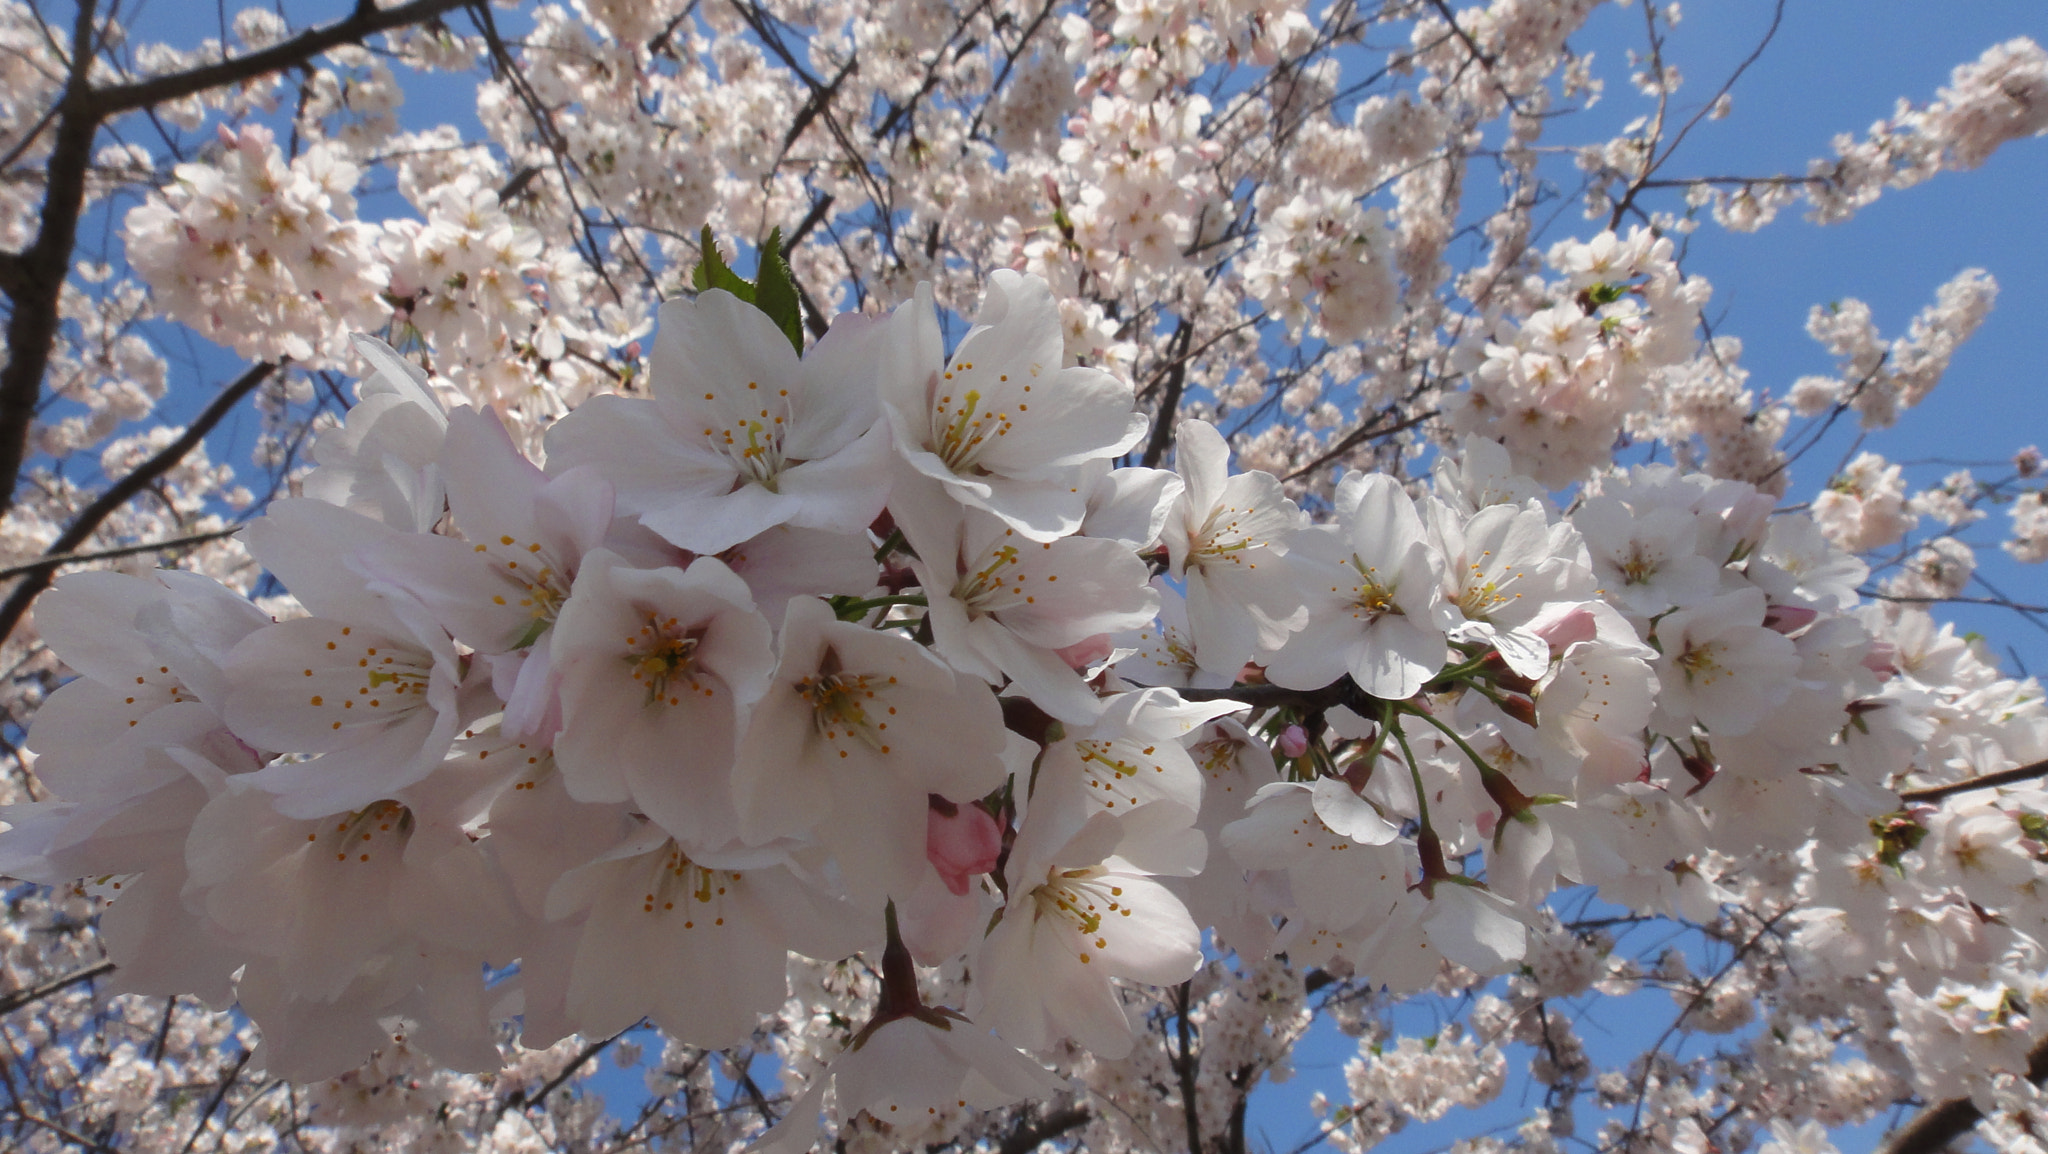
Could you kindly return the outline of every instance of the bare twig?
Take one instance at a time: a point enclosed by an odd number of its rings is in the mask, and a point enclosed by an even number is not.
[[[214,531],[96,551],[74,553],[58,556],[47,556],[36,561],[16,566],[0,569],[0,581],[27,573],[70,565],[86,563],[206,543],[227,538],[239,532],[243,526],[236,525]]]
[[[253,1055],[253,1051],[244,1049],[233,1067],[217,1087],[199,1115],[196,1125],[181,1149],[180,1154],[189,1154],[198,1139],[207,1129],[212,1117],[226,1097]]]
[[[1037,1122],[1020,1128],[1004,1138],[998,1149],[998,1154],[1027,1154],[1038,1149],[1042,1143],[1083,1125],[1092,1119],[1092,1113],[1084,1107],[1072,1106],[1053,1112]]]
[[[74,986],[112,972],[116,967],[112,961],[104,960],[46,983],[0,997],[0,1015],[8,1014]]]
[[[501,1117],[513,1107],[528,1108],[542,1103],[554,1092],[562,1086],[586,1064],[623,1035],[625,1030],[613,1036],[589,1043],[552,1078],[531,1095],[518,1090],[501,1101],[497,1110],[497,1116]]]
[[[1935,802],[1958,794],[2036,779],[2048,775],[2048,760],[2041,760],[2012,769],[1979,775],[1966,780],[1899,792],[1900,800],[1907,802]]]

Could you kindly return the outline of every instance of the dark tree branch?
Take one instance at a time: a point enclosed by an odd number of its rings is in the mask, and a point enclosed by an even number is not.
[[[43,984],[0,997],[0,1017],[8,1014],[74,986],[112,972],[116,965],[110,960],[104,960]]]
[[[1981,775],[1962,781],[1899,792],[1900,800],[1907,802],[1935,802],[1962,793],[2041,778],[2048,773],[2048,760],[2042,760],[2012,769]]]
[[[213,1116],[252,1057],[254,1051],[244,1050],[231,1070],[218,1086],[204,1107],[193,1130],[181,1149],[180,1154],[189,1154],[199,1137],[206,1131]]]
[[[207,543],[232,536],[240,531],[243,526],[235,525],[222,529],[169,539],[141,543],[103,550],[82,552],[56,556],[47,556],[36,561],[0,570],[0,581],[24,574],[74,564],[80,564]]]
[[[1393,435],[1418,425],[1439,415],[1440,410],[1432,409],[1382,429],[1374,422],[1363,426],[1342,438],[1331,448],[1307,464],[1289,474],[1283,480],[1295,480],[1319,469],[1354,449],[1369,439]]]
[[[7,363],[0,370],[0,475],[7,487],[0,495],[0,514],[12,508],[44,379],[59,330],[61,296],[76,242],[94,144],[101,125],[112,117],[301,65],[320,53],[380,32],[424,21],[461,5],[468,0],[417,0],[381,11],[372,3],[357,4],[349,18],[307,31],[264,50],[166,76],[97,88],[89,80],[98,52],[96,0],[81,0],[74,20],[67,83],[55,107],[57,116],[37,236],[30,248],[9,258],[0,286],[6,287],[12,307],[6,330]]]
[[[35,242],[19,256],[11,280],[19,291],[10,291],[11,312],[6,329],[7,362],[0,370],[0,476],[7,488],[0,492],[0,514],[12,507],[44,377],[58,333],[61,293],[68,272],[86,192],[85,180],[101,115],[91,108],[90,68],[93,57],[95,0],[81,0],[74,27],[69,78],[58,105],[60,111],[51,153],[46,162],[46,193]]]
[[[1030,1154],[1045,1142],[1086,1124],[1092,1117],[1091,1112],[1084,1107],[1072,1106],[1053,1112],[1034,1124],[1019,1129],[1005,1138],[998,1148],[998,1154]]]
[[[1180,1090],[1188,1154],[1202,1154],[1202,1137],[1197,1089],[1198,1059],[1192,1054],[1192,1028],[1189,1019],[1192,983],[1190,979],[1175,988],[1175,1027],[1180,1049],[1173,1062]]]
[[[614,1036],[589,1043],[553,1077],[532,1094],[526,1094],[523,1090],[512,1093],[500,1102],[497,1111],[497,1116],[501,1117],[513,1107],[528,1108],[544,1103],[548,1096],[565,1084],[580,1069],[626,1032],[622,1031]]]
[[[1947,1148],[1952,1141],[1968,1133],[1984,1116],[1970,1097],[1964,1096],[1930,1106],[1894,1133],[1879,1154],[1934,1154]],[[2026,1075],[2030,1081],[2039,1084],[2048,1079],[2048,1039],[2044,1039],[2030,1050]]]
[[[178,464],[245,397],[279,369],[278,363],[258,362],[223,390],[178,438],[112,486],[82,512],[47,551],[45,559],[66,559],[115,511]],[[51,584],[54,563],[33,568],[0,606],[0,640],[10,635],[37,595]]]
[[[1193,326],[1190,320],[1183,318],[1179,323],[1173,338],[1174,352],[1165,380],[1165,391],[1154,419],[1149,440],[1141,461],[1142,465],[1149,468],[1157,467],[1173,437],[1174,419],[1184,390]]]
[[[334,47],[356,43],[373,34],[420,23],[467,4],[471,0],[416,0],[393,8],[379,9],[372,3],[358,4],[348,18],[307,31],[262,50],[175,74],[96,90],[87,97],[86,106],[97,120],[185,97],[216,87],[238,83],[297,66]]]

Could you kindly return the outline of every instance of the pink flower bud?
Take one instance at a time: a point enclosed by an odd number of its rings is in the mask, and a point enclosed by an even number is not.
[[[1813,608],[1781,605],[1770,605],[1767,610],[1763,622],[1764,627],[1783,634],[1792,634],[1812,623],[1818,615],[1818,611]]]
[[[1109,634],[1098,634],[1071,645],[1056,649],[1056,654],[1071,668],[1078,672],[1085,672],[1097,662],[1109,656],[1113,648]]]
[[[1597,633],[1597,622],[1592,612],[1588,607],[1581,605],[1549,621],[1535,627],[1536,634],[1544,639],[1548,645],[1553,658],[1562,655],[1571,645],[1594,639]]]
[[[1874,673],[1882,680],[1888,680],[1899,673],[1897,662],[1898,655],[1896,647],[1892,643],[1881,641],[1873,643],[1864,655],[1861,661],[1862,666]]]
[[[953,811],[949,816],[937,806],[928,807],[926,856],[953,895],[968,893],[970,876],[993,870],[1002,848],[1002,832],[995,819],[977,804],[952,806]]]
[[[1304,728],[1297,724],[1290,724],[1281,733],[1278,740],[1280,750],[1285,757],[1292,759],[1304,756],[1308,749],[1308,736]]]

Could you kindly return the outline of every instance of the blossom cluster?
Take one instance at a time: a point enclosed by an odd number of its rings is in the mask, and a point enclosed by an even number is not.
[[[829,1081],[842,1119],[1004,1105],[1060,1086],[1027,1052],[1130,1053],[1134,990],[1189,980],[1213,947],[1361,972],[1395,991],[1429,987],[1447,964],[1481,976],[1521,968],[1553,888],[1592,884],[1612,903],[1710,921],[1725,900],[1718,859],[1812,847],[1814,892],[1797,941],[1844,974],[1892,958],[1891,1008],[1905,1035],[1965,960],[2031,1003],[2011,964],[2048,932],[2024,911],[2044,867],[2024,846],[2048,801],[2025,793],[1940,813],[1901,809],[1901,784],[2010,767],[2048,746],[2038,692],[1971,673],[1990,702],[1946,700],[1926,671],[1968,656],[1857,607],[1865,566],[1751,485],[1651,466],[1603,475],[1565,516],[1494,441],[1470,438],[1416,494],[1388,475],[1351,473],[1314,517],[1267,472],[1233,472],[1224,439],[1200,419],[1182,422],[1172,471],[1114,464],[1147,429],[1125,382],[1065,361],[1061,316],[1044,281],[998,271],[972,328],[948,355],[928,293],[882,317],[840,316],[807,351],[764,277],[665,305],[646,396],[599,396],[552,426],[537,464],[489,409],[445,408],[423,373],[367,337],[361,403],[316,445],[304,497],[278,500],[245,531],[248,549],[291,593],[258,605],[196,573],[86,573],[63,579],[38,609],[40,631],[79,674],[45,703],[28,738],[53,799],[9,809],[0,871],[53,883],[93,877],[122,988],[238,1002],[263,1032],[259,1061],[290,1078],[330,1077],[399,1042],[459,1067],[497,1068],[496,1019],[516,1011],[528,1048],[652,1021],[686,1044],[729,1046],[785,1003],[790,955],[826,963],[864,951],[882,967],[874,1015],[821,1070],[773,1143],[804,1144]],[[957,1008],[926,1004],[916,964],[964,968]],[[1941,1052],[1907,1064],[1931,1095],[1960,1087]],[[1984,1071],[2024,1068],[2023,1043],[1972,1058]]]
[[[1502,1092],[1501,1059],[1545,1091],[1523,1125],[1468,1149],[1553,1151],[1598,1124],[1603,1148],[1824,1150],[1819,1127],[1866,1121],[1896,1102],[1971,1094],[1987,1140],[2025,1150],[2038,1108],[2041,794],[1961,784],[2042,761],[2040,688],[1915,604],[1974,598],[1979,554],[2048,557],[2038,452],[1922,473],[1883,439],[1813,477],[1827,429],[1906,425],[1996,297],[1989,274],[1966,270],[1890,340],[1853,298],[1814,311],[1828,376],[1749,366],[1709,302],[1696,223],[1753,229],[1802,195],[1824,221],[2046,129],[2042,50],[2015,39],[1808,168],[1693,181],[1682,166],[1732,102],[1725,89],[1688,121],[1676,3],[1631,13],[1647,42],[1604,97],[1592,0],[1310,9],[1290,0],[692,5],[685,0],[474,6],[349,43],[295,33],[289,5],[239,12],[210,39],[150,44],[101,4],[81,48],[21,0],[0,0],[0,249],[26,256],[70,196],[108,240],[6,284],[12,313],[49,329],[42,402],[6,430],[31,448],[0,529],[17,614],[59,560],[119,570],[68,576],[6,639],[8,738],[0,870],[60,885],[10,885],[0,944],[10,1142],[174,1149],[249,1146],[525,1150],[751,1143],[786,1104],[740,1077],[749,1053],[781,1058],[797,1145],[821,1112],[852,1152],[1069,1135],[1092,1150],[1242,1147],[1246,1102],[1316,1020],[1358,1038],[1321,1135],[1347,1150]],[[253,472],[220,429],[145,424],[192,369],[182,331],[264,362]],[[790,229],[791,302],[727,280],[656,315],[715,234],[747,250],[774,221]],[[637,1129],[570,1090],[623,1022],[661,1022]],[[1713,1043],[1623,1055],[1596,1034],[1596,998],[1646,999]],[[1558,242],[1553,219],[1573,156],[1592,180],[1574,199],[1609,230]],[[1056,377],[994,407],[982,367],[1016,354]],[[1406,1039],[1389,1015],[1412,990],[1455,1022]],[[1602,98],[1657,111],[1587,138],[1579,111]],[[65,119],[116,106],[82,159]],[[477,81],[474,117],[447,112],[448,71]],[[1102,878],[1119,906],[1083,937]],[[119,103],[141,87],[189,93],[142,108]]]

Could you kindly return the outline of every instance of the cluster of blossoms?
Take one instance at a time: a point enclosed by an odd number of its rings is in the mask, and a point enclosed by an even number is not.
[[[1845,132],[1834,139],[1835,158],[1812,160],[1804,176],[1764,181],[1735,180],[1729,189],[1702,183],[1693,189],[1696,202],[1711,205],[1715,221],[1733,230],[1752,231],[1771,222],[1781,209],[1804,198],[1813,220],[1831,223],[1846,220],[1890,189],[1910,188],[1944,171],[1977,168],[2002,144],[2048,130],[2048,52],[2023,37],[1990,47],[1977,60],[1955,67],[1949,83],[1932,102],[1918,106],[1901,99],[1893,116],[1874,124],[1863,140]]]
[[[33,5],[0,0],[0,282],[11,320],[5,372],[32,354],[39,315],[50,347],[41,405],[0,415],[0,440],[40,453],[13,479],[0,871],[58,886],[12,885],[0,926],[1,1133],[26,1147],[604,1150],[753,1143],[786,1106],[743,1070],[779,1057],[801,1146],[820,1113],[856,1152],[1063,1136],[1092,1150],[1245,1147],[1245,1106],[1315,1020],[1359,1040],[1320,1135],[1347,1150],[1501,1093],[1504,1065],[1545,1088],[1528,1120],[1467,1150],[1560,1150],[1597,1106],[1604,1148],[1818,1150],[1843,1125],[1913,1098],[1971,1096],[1994,1142],[2038,1142],[2044,794],[2020,781],[2044,756],[2040,688],[1909,605],[1956,597],[1992,548],[1963,530],[1997,511],[2020,560],[2048,557],[2038,452],[1930,485],[1871,446],[1828,478],[1795,475],[1836,417],[1895,425],[1985,317],[1996,286],[1970,269],[1887,341],[1854,301],[1815,311],[1810,330],[1838,367],[1751,386],[1734,336],[1701,338],[1707,257],[1677,199],[1673,150],[1693,130],[1660,113],[1608,140],[1570,137],[1600,91],[1589,0],[1313,10],[1294,2],[358,5],[354,43],[295,33],[282,7],[188,47],[137,42],[100,6],[69,56]],[[1803,192],[1836,218],[2048,126],[2048,59],[2030,40],[2000,46],[1803,176],[1693,184],[1685,206],[1750,229]],[[179,325],[263,363],[255,493],[294,494],[227,538],[256,498],[193,427],[142,426],[185,361]],[[701,229],[759,249],[767,223],[800,221],[774,292],[735,279],[669,306]],[[1617,1057],[1581,1032],[1597,997],[1646,997],[1718,1046]],[[635,1125],[572,1086],[609,1035],[669,1034]],[[1646,4],[1632,90],[1662,106],[1679,88],[1675,5]],[[73,208],[125,227],[27,276],[76,175]],[[1611,231],[1553,243],[1551,190],[1593,176],[1583,202]],[[447,72],[488,65],[471,120],[441,124]],[[1411,991],[1459,1019],[1403,1038],[1388,1015]],[[981,321],[949,357],[933,307]],[[24,615],[60,561],[120,570],[73,575]],[[1675,924],[1688,948],[1630,956]]]
[[[291,591],[260,606],[196,573],[83,574],[63,579],[37,610],[41,634],[80,675],[43,705],[28,740],[53,799],[9,809],[0,871],[56,884],[91,877],[123,989],[238,1002],[263,1032],[258,1060],[288,1078],[330,1077],[397,1043],[472,1070],[500,1065],[495,1019],[517,1013],[528,1048],[652,1021],[679,1041],[713,1048],[744,1040],[791,995],[787,973],[861,953],[880,967],[871,1017],[819,1066],[772,1146],[807,1145],[829,1084],[839,1118],[903,1136],[1061,1086],[1021,1051],[1129,1055],[1132,1001],[1204,967],[1202,927],[1240,956],[1365,973],[1394,992],[1522,968],[1549,892],[1576,883],[1630,908],[1712,921],[1726,861],[1765,852],[1815,855],[1799,945],[1846,976],[1888,959],[1868,1014],[1889,1010],[1907,1043],[1899,1072],[1934,1096],[2024,1065],[2035,996],[2019,975],[2048,929],[2025,912],[2045,869],[2029,846],[2048,799],[2026,791],[1942,811],[1902,809],[1897,787],[2006,769],[2048,751],[2038,690],[1970,671],[1959,643],[1856,608],[1866,567],[1751,485],[1651,466],[1601,476],[1566,517],[1493,441],[1470,438],[1419,495],[1386,474],[1349,474],[1317,521],[1264,472],[1233,472],[1223,437],[1199,419],[1181,423],[1173,471],[1113,465],[1146,431],[1126,383],[1065,361],[1061,317],[1043,281],[998,271],[972,328],[948,356],[927,293],[884,317],[842,316],[804,353],[794,298],[772,264],[762,277],[664,306],[647,396],[600,396],[554,424],[536,465],[488,409],[445,408],[423,374],[374,341],[357,342],[373,371],[346,423],[321,438],[303,497],[277,501],[245,531],[250,552]],[[1919,1019],[1999,989],[1962,1065]],[[924,1000],[917,964],[945,967],[957,1007]],[[1485,1041],[1451,1046],[1439,1063],[1499,1056]]]

